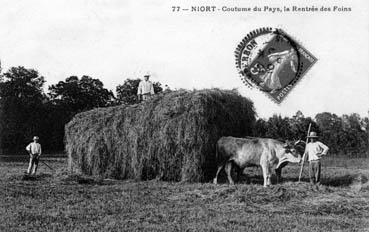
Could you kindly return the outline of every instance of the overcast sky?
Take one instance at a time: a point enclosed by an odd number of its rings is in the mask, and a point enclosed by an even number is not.
[[[147,71],[153,73],[152,80],[167,84],[172,88],[198,89],[216,87],[227,89],[237,88],[241,94],[253,100],[259,116],[268,117],[275,113],[290,116],[300,109],[306,116],[313,116],[317,113],[327,111],[340,115],[355,112],[368,117],[369,103],[369,5],[368,0],[290,1],[261,1],[231,0],[217,1],[203,0],[199,1],[183,0],[154,1],[88,0],[36,0],[10,1],[0,0],[0,57],[4,69],[19,65],[38,70],[46,79],[48,86],[73,75],[87,75],[102,80],[106,87],[113,90],[127,78],[141,78],[143,73]],[[262,93],[257,90],[250,90],[242,84],[235,67],[234,50],[243,37],[253,30],[265,26],[282,28],[319,59],[280,105],[274,103]],[[268,5],[269,6],[344,6],[352,8],[350,12],[306,13],[227,13],[220,11],[213,13],[172,12],[171,7],[176,5],[184,7],[203,5],[251,7]]]

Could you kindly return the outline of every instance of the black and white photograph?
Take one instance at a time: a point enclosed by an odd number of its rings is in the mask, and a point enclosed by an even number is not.
[[[310,0],[253,1],[249,0],[52,0],[0,0],[0,231],[225,231],[273,232],[278,231],[311,232],[348,231],[369,232],[369,2],[365,0]]]

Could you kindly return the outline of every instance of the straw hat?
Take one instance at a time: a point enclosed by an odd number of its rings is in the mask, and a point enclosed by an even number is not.
[[[312,131],[312,133],[311,131],[308,137],[309,138],[317,138],[318,136],[316,132]]]
[[[34,140],[39,140],[39,137],[38,136],[34,136],[33,139]]]

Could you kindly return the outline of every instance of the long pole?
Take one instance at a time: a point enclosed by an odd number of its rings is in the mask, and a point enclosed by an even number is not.
[[[45,161],[41,160],[39,161],[41,162],[46,166],[53,171],[56,171],[48,165]]]
[[[299,177],[298,181],[300,182],[301,178],[304,165],[305,159],[305,151],[302,158],[302,162],[300,170]],[[310,133],[311,125],[311,124],[310,122],[308,129],[306,140],[306,141],[305,145],[306,144],[305,149],[306,151],[306,147],[308,143],[308,137]]]

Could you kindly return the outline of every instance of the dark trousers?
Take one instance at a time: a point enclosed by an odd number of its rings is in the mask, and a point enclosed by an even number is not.
[[[30,155],[30,159],[29,164],[27,171],[28,174],[31,174],[32,171],[32,174],[35,174],[37,171],[39,160],[39,155],[37,154],[32,154],[34,155]]]
[[[142,100],[145,101],[150,99],[151,98],[151,94],[149,93],[145,94],[142,95]]]
[[[319,184],[320,182],[321,168],[321,164],[320,160],[316,160],[314,161],[310,161],[309,164],[309,171],[310,183],[314,184],[317,183]]]

